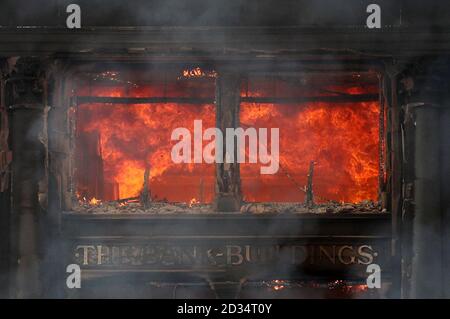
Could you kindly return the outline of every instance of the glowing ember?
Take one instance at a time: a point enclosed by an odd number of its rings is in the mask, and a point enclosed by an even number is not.
[[[353,285],[349,284],[342,280],[336,280],[334,281],[329,283],[328,285],[328,289],[331,290],[340,290],[344,292],[345,293],[358,293],[366,291],[368,289],[367,285],[363,284],[359,284]]]
[[[117,83],[125,84],[137,87],[137,84],[133,83],[130,81],[125,81],[121,79],[120,74],[119,72],[110,71],[107,71],[93,75],[93,81],[109,81]]]
[[[77,192],[76,195],[77,200],[80,205],[86,205],[97,206],[102,204],[102,201],[94,197],[90,199],[86,198],[85,196],[81,196],[79,192]]]
[[[196,198],[192,198],[189,204],[189,207],[193,207],[195,204],[199,204],[200,203]]]
[[[203,77],[209,77],[213,78],[217,77],[217,75],[216,71],[212,70],[213,71],[205,71],[200,68],[201,67],[195,67],[197,68],[183,70],[182,75],[182,77],[187,78],[193,78],[198,77],[196,78]]]
[[[96,199],[94,196],[89,202],[90,205],[97,205],[101,204],[101,200]]]
[[[281,290],[285,288],[285,282],[282,280],[274,280],[272,281],[273,287],[272,285],[273,290],[277,291]]]

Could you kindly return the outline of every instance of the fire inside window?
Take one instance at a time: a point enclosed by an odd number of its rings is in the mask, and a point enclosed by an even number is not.
[[[315,202],[327,202],[331,201],[356,203],[362,201],[377,201],[379,190],[380,132],[380,105],[378,101],[378,81],[375,75],[367,75],[364,80],[358,75],[350,74],[344,77],[335,77],[313,74],[309,74],[302,77],[254,77],[243,83],[240,116],[241,125],[249,127],[268,127],[275,126],[280,128],[280,168],[276,175],[258,175],[254,165],[248,164],[240,165],[244,199],[248,201],[303,202],[306,196],[309,176]]]
[[[106,72],[100,75],[96,75],[87,83],[82,83],[77,91],[78,103],[76,118],[77,127],[76,136],[76,172],[77,194],[79,199],[95,204],[99,201],[132,200],[138,198],[144,185],[144,176],[148,176],[148,186],[152,201],[186,202],[195,201],[207,203],[212,201],[214,186],[214,166],[210,164],[175,164],[171,159],[171,132],[178,127],[192,128],[195,119],[201,119],[205,125],[215,126],[214,87],[214,79],[206,77],[193,80],[190,75],[179,77],[175,73],[172,78],[161,80],[161,75],[152,75],[137,83],[121,79],[120,74],[116,72]]]
[[[171,159],[171,132],[178,126],[193,130],[194,120],[202,120],[203,129],[216,126],[215,87],[216,71],[194,68],[175,72],[130,73],[126,75],[111,71],[80,77],[76,94],[76,145],[75,168],[76,196],[81,203],[93,205],[109,201],[138,201],[145,187],[152,202],[212,203],[215,195],[215,165],[206,163],[176,164]],[[378,201],[380,181],[380,104],[378,100],[378,80],[375,74],[366,72],[333,76],[312,73],[285,75],[248,75],[242,77],[239,121],[242,128],[280,128],[280,155],[278,172],[273,175],[260,175],[258,164],[240,163],[243,200],[247,202],[305,202],[311,194],[316,203],[332,202],[349,203]]]

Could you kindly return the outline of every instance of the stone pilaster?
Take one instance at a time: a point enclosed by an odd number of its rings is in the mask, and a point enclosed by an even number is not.
[[[25,57],[10,61],[11,71],[6,81],[5,92],[5,101],[10,113],[10,138],[13,157],[12,166],[12,210],[13,214],[12,253],[15,266],[15,285],[13,282],[13,297],[24,298],[32,298],[41,297],[42,291],[41,275],[42,243],[42,224],[46,203],[47,187],[46,183],[47,165],[47,134],[46,119],[47,115],[45,81],[42,62],[38,59]]]

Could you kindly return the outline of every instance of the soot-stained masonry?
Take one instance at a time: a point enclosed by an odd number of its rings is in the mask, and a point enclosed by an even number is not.
[[[66,28],[66,0],[30,2],[2,1],[0,15],[1,108],[0,117],[0,295],[9,298],[52,297],[63,298],[128,297],[151,298],[430,298],[449,297],[450,135],[450,115],[448,89],[450,40],[448,36],[450,7],[439,1],[377,1],[382,13],[381,29],[368,29],[366,23],[368,1],[346,1],[345,6],[329,0],[269,1],[135,1],[133,5],[118,1],[78,1],[82,14],[81,29]],[[261,163],[237,162],[220,162],[176,163],[171,159],[171,132],[179,126],[193,132],[195,121],[202,121],[203,129],[279,128],[279,167],[274,174],[260,175]],[[66,267],[72,263],[81,266],[82,289],[68,289]],[[366,283],[370,263],[381,267],[381,288],[371,290]],[[263,147],[271,150],[270,138]]]

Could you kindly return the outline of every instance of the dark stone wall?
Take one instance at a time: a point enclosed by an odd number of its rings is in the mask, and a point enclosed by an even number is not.
[[[442,206],[444,229],[444,248],[443,246],[445,267],[444,270],[444,276],[443,280],[445,289],[444,294],[444,298],[450,298],[450,101],[447,101],[447,108],[442,112],[441,121],[441,174],[441,190]]]
[[[8,296],[9,279],[10,271],[9,247],[10,243],[10,166],[11,154],[9,150],[8,136],[9,136],[8,116],[6,108],[3,102],[4,92],[4,81],[1,77],[0,88],[0,170],[0,298],[4,298]]]
[[[334,26],[364,26],[367,18],[366,7],[375,1],[365,0],[232,0],[227,1],[213,0],[193,0],[187,1],[169,0],[79,0],[75,2],[70,0],[42,0],[38,1],[16,0],[4,0],[1,5],[0,16],[0,26],[65,26],[66,14],[65,9],[68,4],[75,3],[81,6],[84,26]],[[410,26],[433,27],[449,26],[449,14],[448,5],[447,1],[432,0],[425,2],[418,0],[401,0],[397,1],[379,0],[375,2],[382,7],[382,24],[386,26]]]
[[[402,220],[402,245],[403,297],[422,298],[440,298],[449,296],[448,283],[450,278],[447,274],[450,269],[449,225],[450,215],[449,205],[450,195],[450,145],[449,88],[448,79],[450,75],[450,62],[447,58],[420,59],[407,66],[401,76],[400,99],[404,114],[402,122],[402,129],[404,138],[403,189]]]

